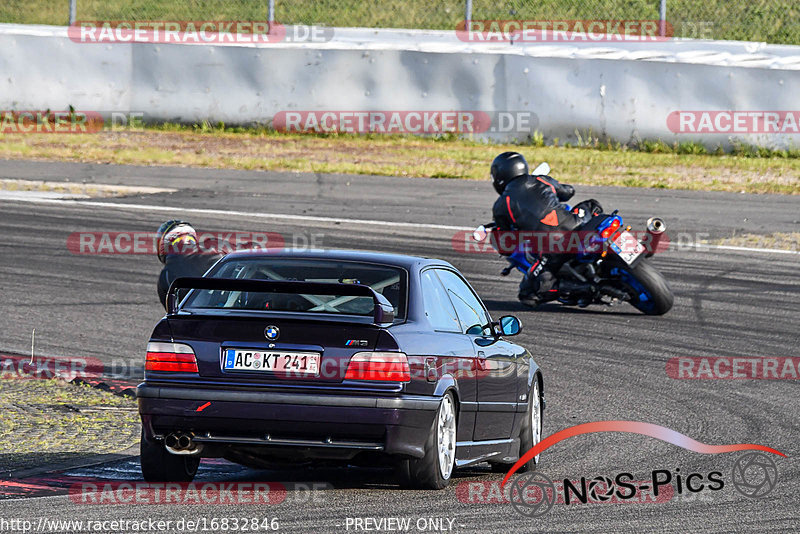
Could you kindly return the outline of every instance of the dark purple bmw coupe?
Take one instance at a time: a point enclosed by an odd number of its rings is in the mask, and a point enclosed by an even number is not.
[[[504,339],[520,332],[520,322],[510,315],[494,323],[477,295],[456,268],[443,261],[406,256],[344,251],[268,253],[236,252],[221,259],[203,278],[178,278],[170,289],[167,315],[156,325],[147,348],[145,379],[136,392],[142,421],[141,468],[147,481],[188,481],[194,477],[201,457],[220,457],[254,467],[322,459],[354,464],[388,462],[395,465],[403,483],[417,488],[444,488],[454,467],[485,461],[503,472],[541,438],[543,402],[543,375],[527,350]]]

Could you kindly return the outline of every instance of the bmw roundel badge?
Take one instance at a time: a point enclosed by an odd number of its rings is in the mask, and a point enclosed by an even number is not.
[[[280,331],[278,327],[273,325],[269,325],[271,326],[267,326],[264,332],[266,338],[270,340],[277,340],[280,334]]]

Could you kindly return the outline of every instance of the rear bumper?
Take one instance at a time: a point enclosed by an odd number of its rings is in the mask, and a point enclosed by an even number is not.
[[[440,401],[438,397],[413,395],[371,396],[338,393],[280,392],[220,389],[143,384],[137,388],[139,410],[147,438],[159,438],[173,431],[192,432],[198,437],[197,441],[227,446],[301,447],[312,455],[317,449],[323,457],[326,449],[376,450],[387,454],[421,457]]]

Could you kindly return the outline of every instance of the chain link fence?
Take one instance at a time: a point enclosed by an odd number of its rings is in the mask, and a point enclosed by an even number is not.
[[[662,6],[674,37],[753,41],[800,45],[800,0],[663,0],[640,0],[516,0],[504,1],[482,0],[385,0],[380,2],[361,0],[29,0],[3,0],[0,6],[0,22],[63,25],[69,24],[71,6],[74,20],[114,21],[143,20],[221,20],[266,21],[271,16],[280,23],[343,27],[406,28],[453,30],[471,12],[471,20],[522,20],[545,21],[578,20],[659,20]]]

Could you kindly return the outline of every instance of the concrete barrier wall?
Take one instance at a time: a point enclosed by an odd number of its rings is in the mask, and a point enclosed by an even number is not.
[[[730,135],[724,134],[676,134],[667,127],[667,116],[677,110],[800,110],[800,47],[726,42],[681,41],[643,44],[520,45],[467,43],[459,41],[452,32],[336,29],[331,40],[323,43],[229,44],[84,44],[71,41],[63,27],[0,25],[0,110],[65,109],[69,104],[80,110],[143,112],[148,119],[191,123],[205,120],[230,124],[269,123],[278,112],[292,110],[466,110],[530,112],[538,118],[529,129],[542,131],[548,139],[574,140],[576,131],[627,142],[643,139],[661,139],[668,142],[694,140],[712,147],[738,141],[772,147],[793,146],[800,136],[781,134]],[[488,132],[484,137],[497,140],[526,137],[530,132]]]

